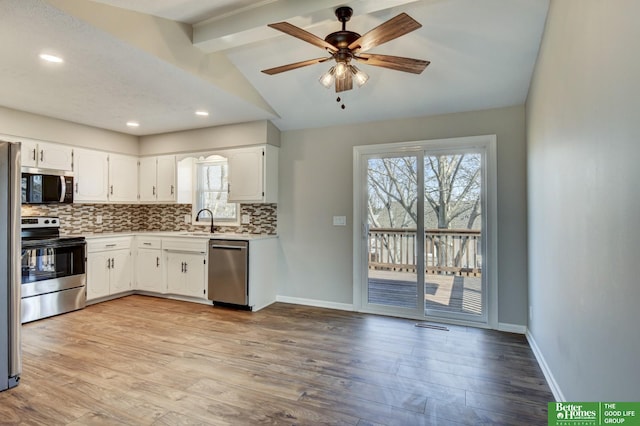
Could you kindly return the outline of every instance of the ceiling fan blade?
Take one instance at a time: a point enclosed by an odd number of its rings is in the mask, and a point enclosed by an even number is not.
[[[352,75],[350,72],[346,72],[344,78],[336,78],[335,83],[335,90],[337,93],[339,92],[351,90],[353,87],[353,82]]]
[[[377,66],[410,73],[419,74],[430,64],[430,61],[410,58],[385,55],[375,54],[361,54],[354,57],[357,60],[368,65]]]
[[[337,52],[337,48],[324,40],[298,27],[286,22],[281,22],[279,23],[269,24],[268,26],[275,29],[302,40],[321,48],[326,49],[333,53]]]
[[[423,26],[405,13],[401,13],[395,17],[385,22],[366,33],[352,43],[347,47],[354,52],[365,51],[399,37]]]
[[[324,62],[333,58],[331,57],[327,57],[325,58],[319,58],[298,62],[276,67],[264,70],[261,71],[266,74],[272,75],[299,68],[318,63]]]

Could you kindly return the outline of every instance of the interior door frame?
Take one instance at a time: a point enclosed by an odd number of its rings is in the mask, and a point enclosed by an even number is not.
[[[381,314],[426,320],[446,321],[450,323],[476,326],[497,329],[498,325],[497,226],[497,135],[480,135],[476,136],[355,146],[353,148],[353,265],[353,309],[358,312]],[[449,318],[445,315],[434,317],[427,316],[423,307],[421,312],[416,311],[412,313],[402,312],[395,309],[377,309],[373,311],[367,308],[365,299],[363,286],[367,286],[367,255],[364,242],[367,237],[366,208],[366,185],[365,162],[367,158],[377,155],[383,156],[390,153],[398,154],[417,155],[423,159],[423,151],[443,151],[460,149],[482,149],[486,154],[484,187],[485,195],[485,204],[483,214],[486,214],[486,225],[484,247],[486,251],[486,314],[478,320],[469,320],[454,318]]]

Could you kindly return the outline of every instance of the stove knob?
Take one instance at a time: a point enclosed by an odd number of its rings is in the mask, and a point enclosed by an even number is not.
[[[45,224],[49,224],[49,220],[47,219],[48,220],[44,220],[44,222]]]
[[[51,222],[52,224],[56,224],[57,222],[54,218]]]

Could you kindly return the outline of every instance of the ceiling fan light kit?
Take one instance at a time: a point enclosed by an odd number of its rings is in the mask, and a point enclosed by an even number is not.
[[[327,89],[333,86],[335,78],[335,66],[332,66],[331,68],[320,77],[319,82]]]
[[[324,40],[300,28],[286,22],[268,24],[273,28],[326,50],[332,56],[302,61],[261,71],[271,75],[334,59],[336,64],[320,77],[319,82],[326,88],[334,86],[337,93],[353,89],[353,80],[360,87],[368,81],[369,75],[350,64],[352,60],[367,64],[410,73],[419,74],[429,65],[430,61],[386,55],[362,53],[372,48],[402,36],[421,27],[419,23],[404,12],[362,35],[346,30],[346,22],[350,20],[353,10],[349,7],[340,7],[335,10],[335,15],[342,24],[342,29],[326,36]]]

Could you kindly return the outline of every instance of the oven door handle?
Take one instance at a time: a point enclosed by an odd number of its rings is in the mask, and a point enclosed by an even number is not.
[[[22,242],[22,252],[29,249],[50,248],[61,248],[70,247],[85,246],[87,242],[83,241],[66,241],[49,241],[45,242],[39,241],[29,241],[28,243]]]
[[[66,181],[64,176],[60,176],[61,188],[60,200],[59,200],[62,204],[65,200],[66,190],[67,188]]]

